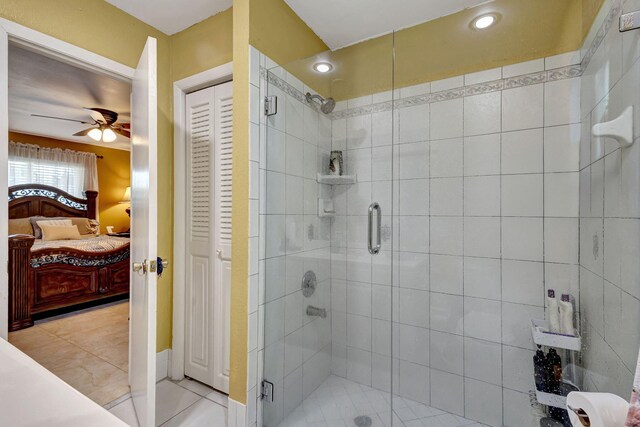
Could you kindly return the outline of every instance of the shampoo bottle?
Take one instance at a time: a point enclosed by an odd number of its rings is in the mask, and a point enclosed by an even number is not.
[[[538,349],[533,357],[534,369],[534,376],[536,388],[539,391],[543,392],[547,392],[547,372],[548,372],[546,356],[542,350],[540,345],[538,345]]]
[[[546,357],[547,369],[547,382],[548,392],[558,394],[560,387],[560,383],[562,379],[562,363],[560,357],[554,348],[550,348],[548,353]]]
[[[575,336],[574,324],[573,323],[574,311],[572,302],[569,294],[562,294],[561,299],[559,303],[560,323],[560,333],[567,335]]]
[[[556,333],[560,332],[560,324],[558,307],[558,303],[555,296],[555,291],[549,288],[547,296],[547,319],[549,326],[549,331]]]

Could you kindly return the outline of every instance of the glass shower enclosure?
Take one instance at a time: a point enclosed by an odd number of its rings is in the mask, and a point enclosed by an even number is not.
[[[273,384],[273,401],[263,402],[263,425],[272,426],[316,421],[334,425],[391,425],[392,372],[402,368],[392,349],[393,301],[401,297],[425,309],[417,318],[407,319],[426,328],[428,299],[423,280],[403,296],[392,279],[393,239],[393,61],[393,37],[389,36],[373,51],[354,61],[341,53],[327,52],[290,64],[266,66],[266,96],[277,98],[277,113],[265,117],[266,151],[261,173],[265,183],[266,200],[262,214],[265,222],[264,378]],[[357,75],[369,74],[370,85],[361,88]],[[425,218],[415,217],[414,226],[427,229]],[[426,262],[417,255],[411,262]],[[427,351],[417,357],[424,363]],[[394,313],[397,318],[405,318],[406,314]],[[370,93],[371,84],[380,89]],[[331,70],[322,74],[324,64]],[[375,66],[375,73],[365,72]],[[428,383],[420,380],[419,388]]]
[[[637,258],[640,253],[639,147],[623,147],[611,138],[592,135],[593,125],[618,118],[630,105],[640,109],[640,67],[637,32],[619,32],[616,24],[623,12],[632,12],[632,2],[604,2],[584,28],[572,26],[583,2],[513,2],[496,0],[400,31],[287,64],[264,60],[260,98],[273,98],[267,115],[261,117],[259,172],[260,182],[260,272],[264,278],[259,296],[258,375],[274,392],[259,402],[258,426],[454,426],[469,425],[516,426],[567,425],[566,394],[575,389],[613,393],[626,400],[630,394],[640,341],[640,280]],[[573,309],[567,340],[548,340],[549,316],[563,293]],[[553,361],[554,375],[537,384],[533,371]],[[483,29],[475,25],[485,16],[492,16],[494,25]],[[560,45],[572,33],[572,44]]]

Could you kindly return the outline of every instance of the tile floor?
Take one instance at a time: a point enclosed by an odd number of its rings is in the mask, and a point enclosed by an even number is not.
[[[187,379],[177,382],[166,379],[157,384],[156,407],[156,425],[166,427],[227,427],[227,396],[216,391],[200,383]],[[113,405],[108,406],[110,412],[133,427],[138,427],[138,425],[131,399],[128,395],[125,400],[120,399]]]
[[[343,378],[335,376],[329,376],[320,387],[313,392],[281,423],[279,427],[348,427],[355,426],[354,418],[359,415],[366,415],[372,418],[372,427],[389,427],[393,417],[393,427],[456,427],[461,426],[478,427],[482,424],[436,409],[414,401],[396,396],[393,400],[393,413],[390,409],[390,397],[389,393],[358,384]]]
[[[8,341],[76,389],[100,405],[105,405],[129,393],[128,378],[128,323],[129,305],[126,300],[39,321],[33,327],[10,333]]]

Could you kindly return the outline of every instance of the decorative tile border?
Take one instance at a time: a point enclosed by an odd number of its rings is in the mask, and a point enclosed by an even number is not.
[[[459,87],[448,90],[433,93],[423,94],[391,101],[387,101],[334,112],[327,116],[332,120],[343,119],[398,109],[444,101],[493,92],[566,79],[580,77],[621,12],[621,0],[615,0],[607,16],[590,45],[580,64],[566,66],[544,71],[526,74],[473,85]],[[268,73],[266,69],[260,68],[261,77],[298,101],[320,112],[320,106],[315,103],[308,104],[303,93],[281,78],[272,73]]]
[[[622,4],[621,0],[614,0],[610,10],[605,20],[604,20],[586,52],[581,62],[582,69],[585,70],[610,29],[612,25],[616,22],[622,10]]]
[[[397,100],[334,112],[329,115],[332,120],[348,118],[394,109],[399,109],[419,105],[427,104],[482,94],[497,92],[505,89],[509,89],[582,76],[582,67],[579,65],[572,65],[555,69],[487,82],[468,86],[464,86],[444,91],[414,96]]]
[[[300,102],[310,107],[316,111],[321,113],[320,106],[316,103],[310,103],[306,101],[306,95],[281,78],[261,67],[260,70],[260,76],[262,80],[267,80],[269,84],[273,85]]]

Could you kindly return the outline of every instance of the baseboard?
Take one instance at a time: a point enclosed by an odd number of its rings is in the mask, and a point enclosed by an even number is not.
[[[169,371],[171,356],[171,349],[166,349],[156,354],[156,383],[168,377],[170,373]]]
[[[229,398],[228,403],[228,423],[227,427],[246,427],[247,423],[247,419],[246,415],[247,411],[245,405]]]

